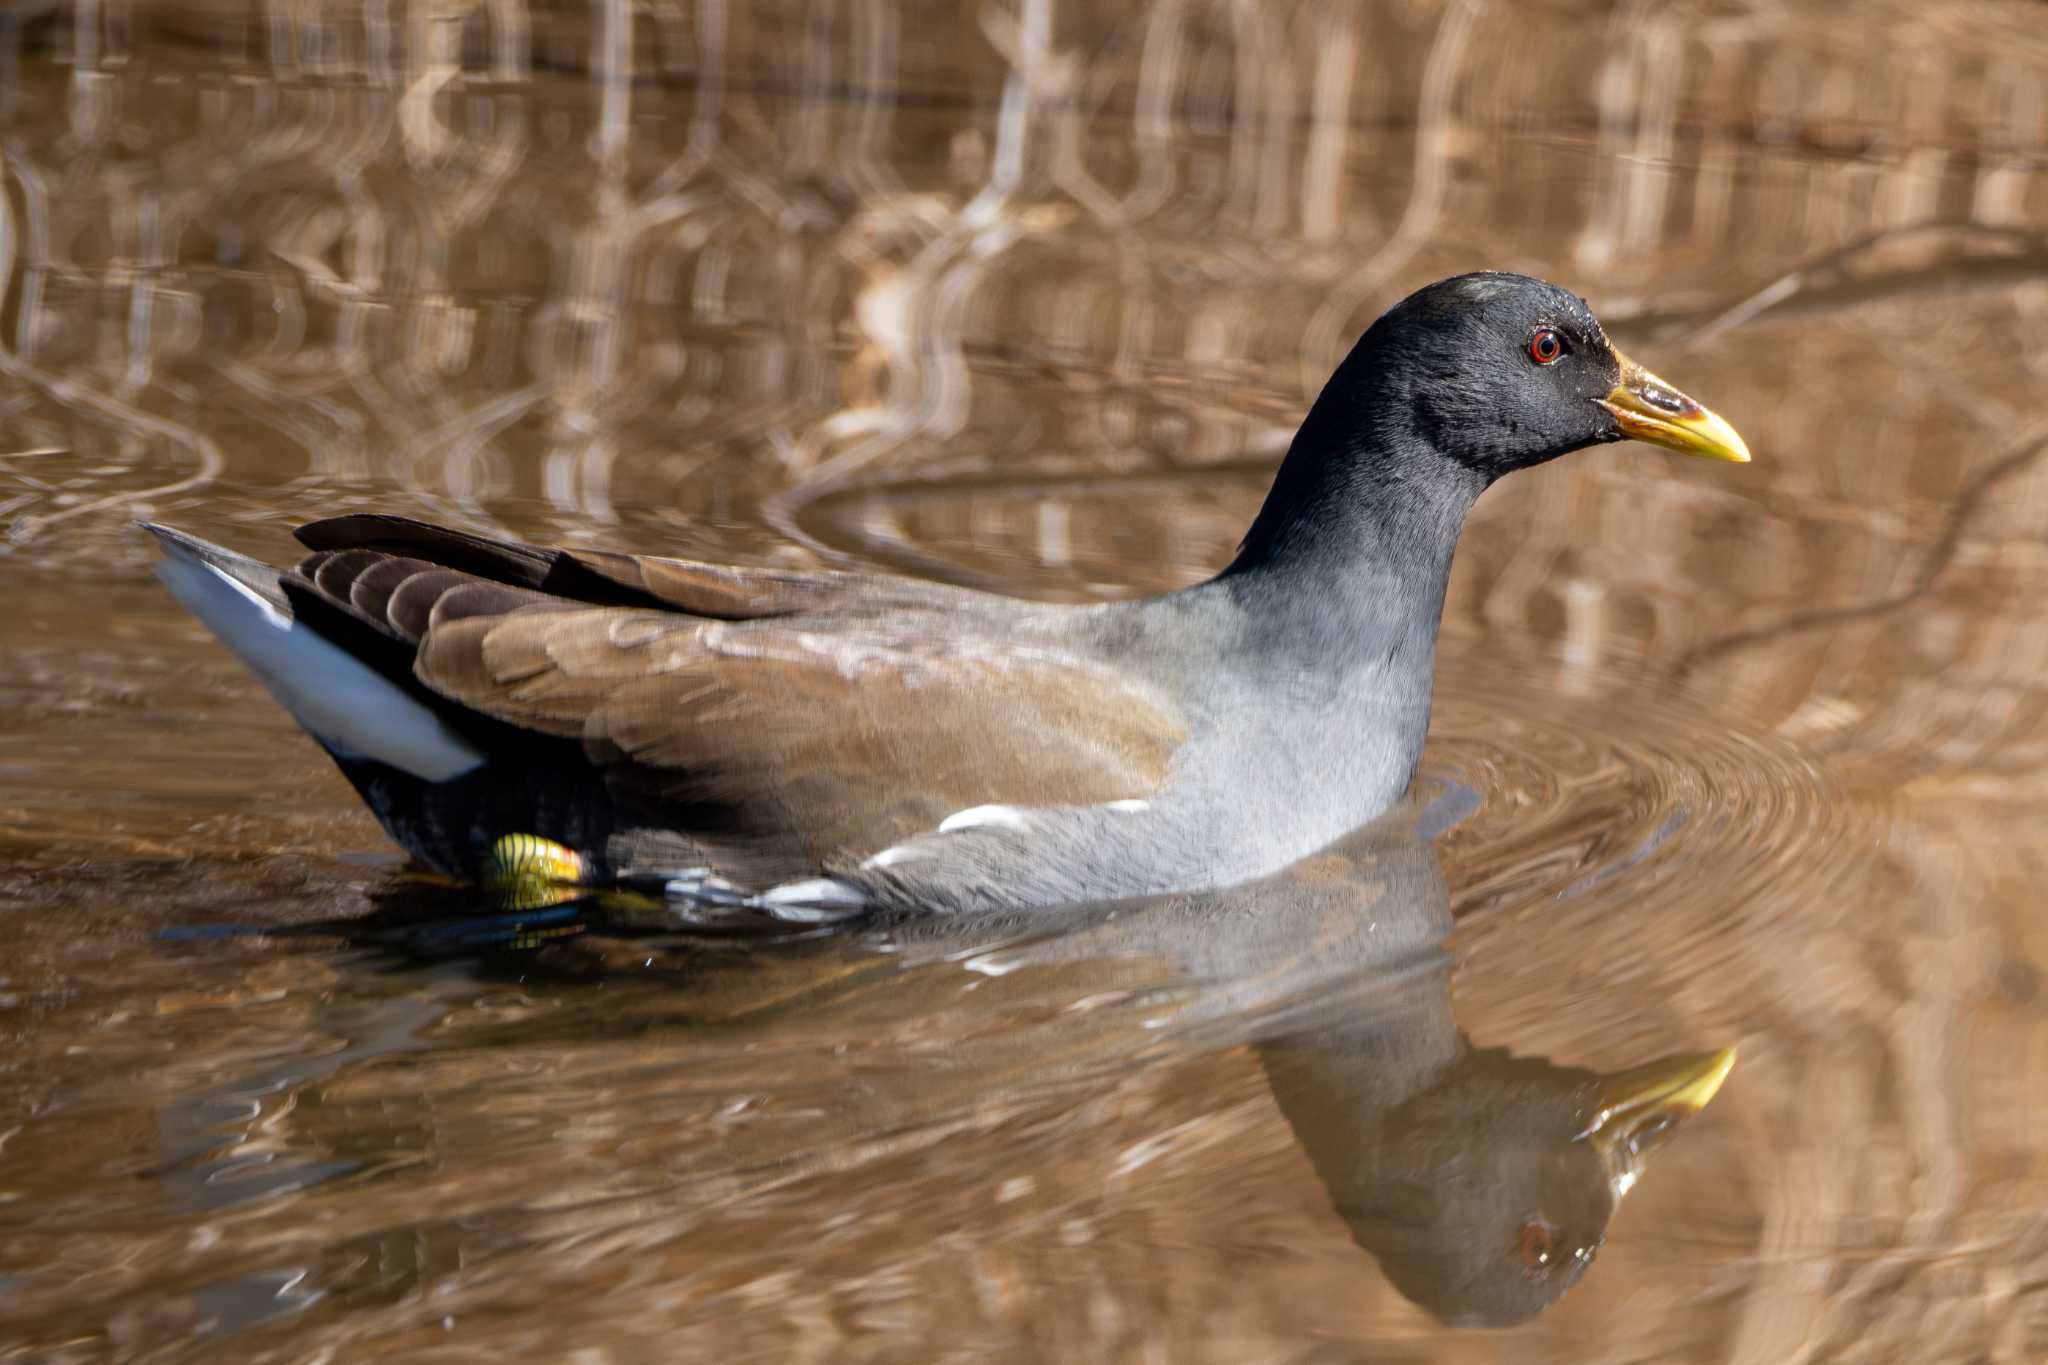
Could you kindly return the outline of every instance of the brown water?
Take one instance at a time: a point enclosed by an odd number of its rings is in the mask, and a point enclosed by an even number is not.
[[[2036,4],[1322,5],[459,0],[85,2],[0,12],[0,1034],[0,1360],[175,1360],[2037,1361],[2048,1357],[2048,846],[2039,827],[2048,761],[2048,31]],[[603,918],[485,947],[417,927],[461,908],[395,880],[396,857],[317,749],[150,579],[142,514],[278,558],[297,520],[371,506],[537,538],[743,560],[864,563],[1049,596],[1115,595],[1186,581],[1225,558],[1310,392],[1363,323],[1414,284],[1479,265],[1529,269],[1579,287],[1626,346],[1728,415],[1758,455],[1739,469],[1611,447],[1508,480],[1480,504],[1454,574],[1426,789],[1442,838],[1365,859],[1370,892],[1316,912],[1409,937],[1352,954],[1278,894],[1110,934],[702,943]],[[1668,1053],[1740,1044],[1733,1078],[1651,1163],[1585,1279],[1542,1318],[1503,1334],[1446,1329],[1388,1284],[1319,1177],[1334,1141],[1290,1099],[1271,1042],[1364,1018],[1414,1053],[1456,1039],[1607,1073]]]

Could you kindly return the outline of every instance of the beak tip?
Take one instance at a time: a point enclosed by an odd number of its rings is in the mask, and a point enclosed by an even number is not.
[[[1723,448],[1723,458],[1733,463],[1747,464],[1752,462],[1752,455],[1745,441],[1735,430],[1723,421],[1721,425],[1723,430],[1716,433]]]
[[[1738,1055],[1737,1048],[1730,1046],[1706,1055],[1700,1059],[1689,1082],[1680,1088],[1675,1097],[1686,1112],[1695,1114],[1704,1109],[1716,1095],[1735,1065]]]
[[[1738,1047],[1732,1045],[1721,1049],[1714,1053],[1710,1065],[1710,1072],[1716,1090],[1731,1072],[1739,1057]]]
[[[1600,1108],[1587,1132],[1599,1132],[1628,1115],[1660,1111],[1680,1120],[1699,1113],[1713,1100],[1737,1062],[1737,1048],[1730,1046],[1713,1052],[1675,1054],[1606,1078],[1600,1093]]]
[[[1616,420],[1623,436],[1683,453],[1733,463],[1750,464],[1752,457],[1745,441],[1725,419],[1618,353],[1620,380],[1600,402]]]

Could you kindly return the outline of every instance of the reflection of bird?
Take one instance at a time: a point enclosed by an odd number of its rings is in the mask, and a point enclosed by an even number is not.
[[[763,1030],[759,1037],[838,1040],[855,1027],[871,1049],[860,1072],[862,1100],[782,1133],[788,1149],[767,1150],[758,1134],[745,1143],[748,1163],[772,1165],[822,1151],[861,1151],[878,1133],[916,1130],[992,1096],[1059,1095],[1076,1074],[1128,1075],[1132,1053],[1169,1060],[1252,1044],[1283,1115],[1346,1226],[1403,1294],[1449,1323],[1499,1326],[1530,1319],[1565,1292],[1589,1266],[1620,1200],[1676,1124],[1710,1100],[1733,1062],[1733,1052],[1673,1055],[1610,1076],[1468,1043],[1453,1014],[1445,942],[1452,920],[1436,851],[1416,837],[1405,807],[1280,875],[1222,891],[1096,906],[982,915],[889,917],[847,937],[771,940],[613,934],[632,925],[588,904],[503,919],[384,924],[376,941],[435,960],[465,944],[535,946],[579,919],[593,931],[502,965],[533,989],[547,963],[578,976],[615,971],[627,982],[645,982],[650,967],[674,984],[672,1009],[687,1009],[691,1033]],[[1016,992],[1003,1006],[1036,1021],[1028,1029],[964,1027],[938,1072],[919,1064],[935,1018],[960,1009],[960,963],[1001,974]],[[855,1026],[833,1006],[842,993],[874,1002]],[[858,964],[889,964],[883,988]],[[590,1020],[574,1015],[561,1025],[582,1035]],[[884,1039],[922,1040],[898,1055]]]
[[[1734,1053],[1678,1054],[1611,1077],[1460,1043],[1435,1069],[1384,1068],[1386,1043],[1355,1051],[1340,1029],[1267,1047],[1262,1053],[1276,1094],[1343,1218],[1401,1292],[1449,1324],[1500,1327],[1532,1318],[1568,1289],[1592,1262],[1620,1199],[1676,1123],[1706,1105],[1734,1063]]]
[[[1170,899],[1063,932],[1032,950],[1042,957],[1168,959],[1204,985],[1185,1022],[1252,1028],[1274,1095],[1341,1216],[1403,1294],[1449,1324],[1500,1327],[1531,1319],[1564,1293],[1591,1264],[1620,1200],[1676,1125],[1710,1101],[1735,1061],[1734,1051],[1675,1054],[1610,1076],[1468,1043],[1453,1018],[1443,937],[1451,927],[1447,893],[1435,853],[1402,818],[1390,817],[1278,876],[1220,893]],[[924,921],[927,933],[952,939],[969,926],[949,919]]]
[[[474,873],[495,837],[526,832],[566,847],[552,860],[576,880],[659,872],[677,897],[745,900],[797,918],[878,907],[997,908],[1225,885],[1278,869],[1386,809],[1410,779],[1426,729],[1436,633],[1452,553],[1468,506],[1496,477],[1588,445],[1631,437],[1722,459],[1748,458],[1728,424],[1617,354],[1579,298],[1526,276],[1473,274],[1422,289],[1370,327],[1310,411],[1236,560],[1216,579],[1154,600],[1051,607],[890,577],[740,569],[619,554],[538,550],[392,517],[344,516],[299,531],[314,556],[286,575],[165,529],[163,579],[266,683],[333,755],[398,841],[443,871]]]

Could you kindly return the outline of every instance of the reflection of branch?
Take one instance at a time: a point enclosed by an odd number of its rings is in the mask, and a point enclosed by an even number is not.
[[[710,163],[720,143],[718,124],[725,86],[726,5],[720,0],[700,0],[696,13],[696,43],[698,58],[693,73],[693,103],[684,152],[651,180],[642,197],[643,203],[654,203],[678,192]]]
[[[2048,449],[2048,423],[2036,423],[2026,434],[1966,483],[1952,504],[1940,535],[1924,557],[1912,585],[1893,595],[1845,607],[1798,612],[1757,628],[1729,633],[1696,648],[1677,660],[1674,676],[1685,678],[1697,667],[1734,652],[1809,630],[1880,616],[1908,605],[1932,591],[1960,548],[1966,527],[1995,486],[2031,467]]]
[[[478,522],[500,529],[501,523],[488,515],[481,503],[472,470],[488,443],[550,396],[554,385],[544,380],[488,399],[452,416],[422,435],[405,455],[415,470],[438,454],[439,484],[447,491],[445,496],[427,494],[428,483],[415,477],[408,480],[408,488],[430,506],[454,508]]]
[[[1111,192],[1089,170],[1087,142],[1110,87],[1125,74],[1115,63],[1104,63],[1086,83],[1080,99],[1061,99],[1066,92],[1056,83],[1048,82],[1048,105],[1057,112],[1050,173],[1054,184],[1068,192],[1106,228],[1125,229],[1159,211],[1171,196],[1175,181],[1171,104],[1186,46],[1182,5],[1176,0],[1160,0],[1149,13],[1139,59],[1132,133],[1138,172],[1135,183],[1121,195]]]
[[[907,193],[903,181],[888,160],[887,140],[893,118],[894,100],[882,94],[899,63],[900,13],[891,0],[862,0],[854,9],[854,50],[860,73],[859,83],[849,94],[859,111],[851,148],[841,167],[849,188],[859,199],[884,201]]]
[[[801,480],[764,502],[760,512],[769,526],[830,559],[839,553],[809,536],[798,519],[804,505],[921,433],[951,434],[965,420],[971,383],[960,341],[963,321],[974,291],[995,260],[1023,230],[1009,209],[1025,179],[1027,154],[1048,88],[1065,89],[1059,61],[1051,48],[1052,0],[1025,0],[1015,21],[992,6],[983,9],[983,24],[990,41],[1012,64],[999,107],[995,145],[986,181],[903,270],[893,318],[904,330],[890,350],[892,379],[914,394],[880,431],[814,466]]]
[[[1612,332],[1634,331],[1686,347],[1704,345],[1759,318],[1794,312],[1832,311],[1914,293],[1976,285],[1987,287],[2048,276],[2048,232],[1963,222],[1926,222],[1871,231],[1820,253],[1702,320],[1698,313],[1640,315],[1609,320]],[[1945,235],[1992,242],[2015,248],[2013,254],[1993,257],[1958,256],[1917,267],[1859,276],[1849,268],[1857,258],[1874,250],[1919,238]]]
[[[154,415],[69,380],[47,375],[20,362],[12,353],[0,347],[0,372],[43,390],[62,404],[94,411],[113,426],[142,430],[193,450],[198,466],[191,474],[161,485],[110,494],[49,513],[24,515],[15,521],[7,534],[15,541],[29,541],[56,523],[99,512],[132,502],[169,496],[212,484],[226,465],[218,446],[199,431]]]
[[[20,516],[10,527],[9,538],[18,542],[30,540],[54,524],[139,500],[167,496],[211,484],[226,464],[218,446],[204,434],[67,379],[46,374],[0,343],[0,372],[44,391],[59,403],[96,412],[111,424],[142,430],[193,450],[198,466],[191,474],[159,486],[113,493],[52,512]],[[0,304],[4,304],[7,282],[13,280],[16,254],[16,227],[11,197],[0,192]],[[31,334],[34,324],[32,301],[24,299],[20,324],[24,336]],[[35,197],[24,159],[17,155],[13,159],[18,177]]]
[[[316,479],[337,474],[358,479],[364,474],[365,420],[359,413],[313,389],[285,385],[267,373],[238,359],[222,360],[219,371],[222,377],[256,401],[244,410],[303,449],[307,456],[307,477]],[[329,424],[333,431],[325,438],[305,412]]]
[[[1405,265],[1435,229],[1449,175],[1450,104],[1456,73],[1482,7],[1482,0],[1453,0],[1447,5],[1425,66],[1417,106],[1415,162],[1409,199],[1392,235],[1359,270],[1337,285],[1315,313],[1304,332],[1300,355],[1302,384],[1311,392],[1327,377],[1347,343],[1350,321],[1362,303],[1385,285]]]

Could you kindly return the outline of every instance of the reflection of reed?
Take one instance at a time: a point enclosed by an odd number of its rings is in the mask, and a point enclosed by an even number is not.
[[[1577,258],[1631,291],[1658,258],[1709,259],[1732,239],[1766,269],[1824,234],[1895,220],[1902,207],[1963,200],[1997,223],[2037,214],[2044,112],[2026,79],[2032,37],[2003,32],[1980,122],[1951,83],[1928,86],[1903,110],[1840,97],[1841,34],[1758,14],[1701,28],[1682,11],[1627,12],[1607,26],[1519,28],[1458,1],[1416,30],[1304,8],[1161,4],[1125,19],[1032,3],[982,6],[958,24],[948,67],[905,49],[901,14],[873,0],[824,25],[787,10],[609,1],[595,9],[500,0],[452,5],[271,7],[251,23],[239,5],[83,4],[10,19],[0,38],[21,78],[5,147],[11,207],[33,216],[8,282],[17,362],[63,372],[86,391],[196,432],[216,391],[316,472],[393,479],[480,519],[512,491],[584,520],[634,496],[647,445],[712,441],[749,500],[783,485],[770,517],[801,535],[800,504],[869,470],[927,464],[957,444],[1002,459],[1023,392],[984,362],[1044,346],[1055,365],[1100,354],[1113,388],[1138,390],[1156,357],[1253,364],[1256,382],[1290,391],[1289,353],[1311,383],[1363,317],[1403,286],[1454,261],[1516,258],[1519,224],[1481,213],[1455,184],[1482,139],[1529,117],[1596,128],[1601,159],[1589,211],[1541,183],[1559,164],[1503,167],[1531,228],[1570,224]],[[1840,140],[1843,128],[1894,127],[1903,151],[1829,167],[1740,150],[1723,121],[1766,109],[1774,137]],[[1114,450],[1174,461],[1168,430],[1109,429],[1094,399],[1054,404],[1029,433],[1041,449]],[[183,438],[49,395],[39,412],[82,457],[126,429],[171,459]],[[1835,218],[1796,217],[1760,236],[1730,158],[1747,155],[1747,175],[1804,178]],[[189,452],[178,480],[135,476],[80,505],[159,499],[196,488]],[[1608,54],[1587,94],[1549,80],[1554,54],[1571,45]],[[785,382],[832,335],[857,342],[846,368]],[[239,47],[258,81],[219,81],[213,54]],[[82,344],[109,306],[126,308],[125,335]],[[1942,22],[1902,9],[1877,26],[1891,38]],[[331,449],[348,411],[373,462]],[[79,511],[37,504],[14,527],[18,535]],[[131,150],[114,131],[146,108],[152,136]],[[1240,423],[1220,454],[1245,453],[1257,434]],[[1757,75],[1741,76],[1743,52],[1768,54]],[[765,484],[747,467],[779,451]],[[1160,288],[1194,268],[1206,284]]]
[[[29,538],[57,522],[108,511],[144,495],[165,496],[205,487],[219,475],[224,463],[219,447],[200,430],[153,415],[128,400],[150,381],[150,347],[134,343],[151,331],[154,295],[139,283],[129,289],[129,343],[125,365],[114,393],[105,392],[33,365],[25,356],[0,346],[0,373],[72,411],[88,414],[116,430],[144,434],[190,451],[197,465],[195,472],[144,492],[113,492],[72,500],[59,509],[24,511],[12,524],[16,538]],[[48,214],[42,177],[22,165],[14,173],[23,190],[30,231],[28,246],[33,254]],[[0,199],[0,279],[13,280],[21,240],[11,199]],[[154,202],[145,202],[139,215],[138,234],[145,263],[157,255],[157,223]],[[24,280],[21,316],[24,329],[38,325],[35,308],[40,280],[30,277]],[[61,454],[62,447],[54,447],[41,454]],[[12,458],[33,458],[36,452],[25,452]]]
[[[1479,0],[1450,0],[1423,71],[1417,103],[1414,168],[1407,201],[1395,229],[1358,270],[1339,282],[1311,320],[1303,345],[1303,383],[1318,384],[1342,356],[1356,332],[1359,306],[1380,296],[1429,239],[1439,234],[1446,184],[1459,141],[1449,107],[1455,81],[1462,75],[1465,50],[1481,9]]]
[[[1225,555],[1312,382],[1370,313],[1422,278],[1484,263],[1532,268],[1581,286],[1622,334],[1728,408],[1761,457],[1737,482],[1608,451],[1504,487],[1482,504],[1449,602],[1451,650],[1535,636],[1525,667],[1553,694],[1595,709],[1626,693],[1612,666],[1643,664],[1826,764],[1837,791],[1942,799],[1853,886],[1786,879],[1803,899],[1680,905],[1679,946],[1758,984],[1799,1055],[1775,1062],[1780,1112],[1755,1121],[1756,1255],[1688,1303],[1646,1276],[1645,1331],[1709,1319],[1736,1360],[1819,1358],[1865,1323],[1942,1305],[1937,1267],[1987,1301],[2038,1285],[2043,1246],[1968,1183],[2038,1206],[2038,1180],[1967,1170],[1956,1152],[1993,1084],[1949,1068],[1968,1028],[2041,1046],[2001,962],[2043,958],[2013,909],[2042,871],[2023,847],[1973,862],[1968,827],[2032,820],[2042,762],[2039,391],[2048,367],[2048,34],[2031,4],[1883,2],[1842,18],[1767,5],[1635,5],[1600,13],[1457,0],[1369,12],[1324,4],[1173,0],[1131,10],[1046,0],[912,7],[881,0],[404,0],[398,3],[83,0],[0,13],[0,516],[50,565],[101,554],[132,512],[208,501],[208,516],[300,513],[394,496],[531,533],[581,534],[616,516],[648,547],[764,520],[821,553],[1075,593],[1185,577]],[[1954,1355],[2038,1359],[2038,1341],[1949,1305],[1941,1327]],[[1910,1172],[1848,1162],[1833,1147],[1841,1115],[1898,1139]],[[1524,913],[1566,914],[1540,889],[1491,888],[1474,947]],[[1896,1215],[1888,1248],[1852,1244],[1843,1220],[1874,1203]],[[1710,934],[1742,915],[1749,947]],[[1902,1099],[1857,1090],[1882,1072]],[[2006,1135],[2018,1163],[2039,1135]]]

